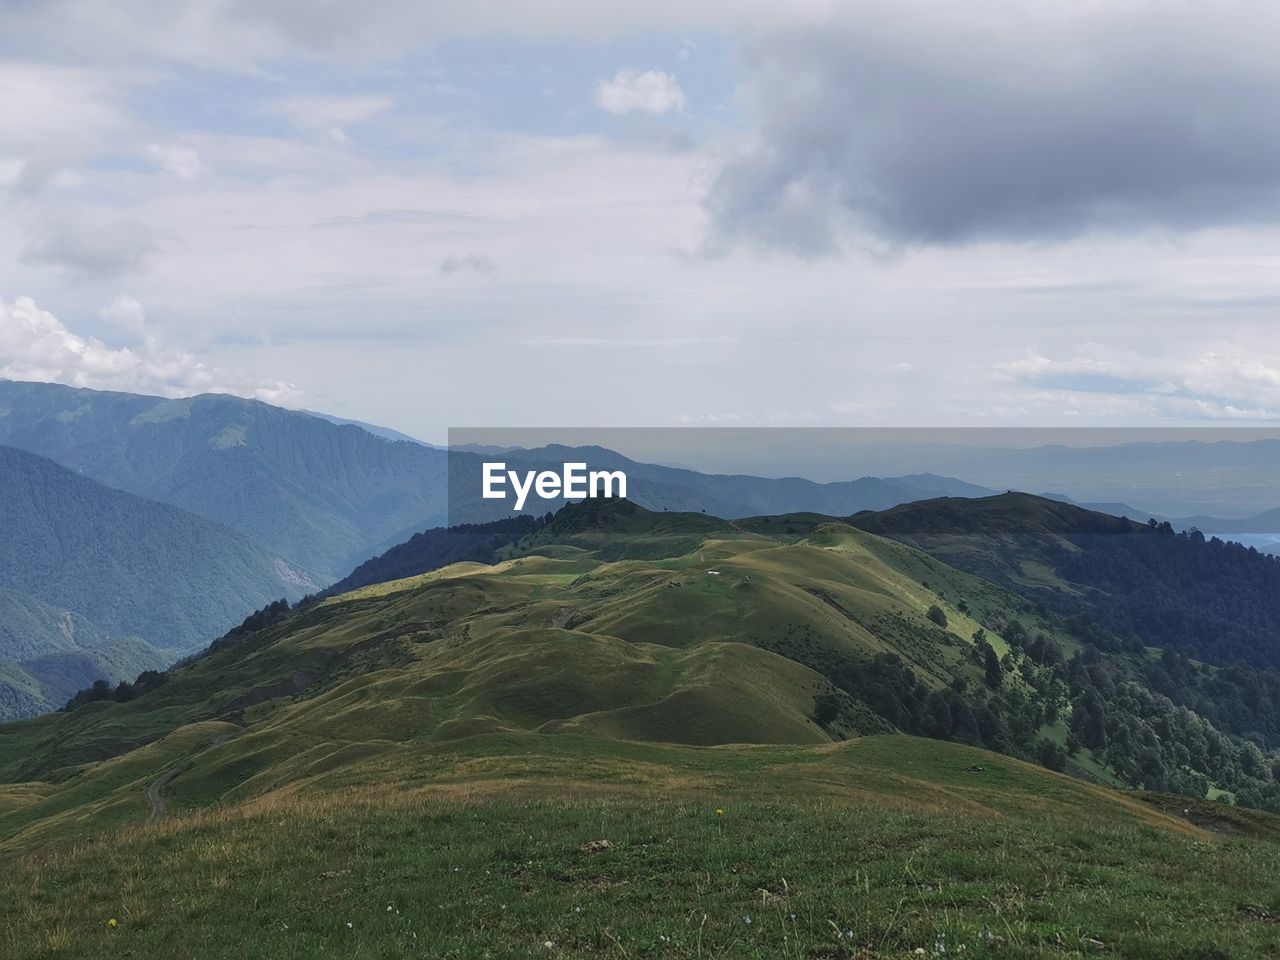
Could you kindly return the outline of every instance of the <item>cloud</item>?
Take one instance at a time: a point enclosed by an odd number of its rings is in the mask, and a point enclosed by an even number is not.
[[[742,242],[816,256],[867,243],[948,245],[987,240],[1056,240],[1098,231],[1178,230],[1280,221],[1280,8],[1260,2],[1044,5],[965,4],[950,6],[907,1],[860,4],[858,16],[770,32],[744,44],[745,100],[759,129],[752,142],[726,163],[706,196],[716,244]]]
[[[639,112],[654,114],[663,114],[671,110],[683,111],[685,104],[685,95],[673,75],[659,71],[640,72],[632,69],[623,69],[618,71],[612,80],[601,81],[596,89],[595,102],[602,109],[615,115]]]
[[[206,392],[224,392],[279,403],[298,403],[303,398],[292,384],[276,382],[252,383],[209,366],[189,354],[164,348],[157,339],[148,335],[139,349],[109,347],[97,338],[80,336],[66,327],[54,314],[40,309],[31,298],[20,297],[11,303],[0,301],[0,378],[46,381],[96,389],[111,389],[174,397]],[[141,303],[122,297],[103,311],[104,316],[130,317],[144,323]]]
[[[145,310],[141,302],[129,295],[121,295],[110,304],[99,312],[100,317],[108,324],[116,328],[135,334],[140,335],[145,332],[146,326]]]
[[[67,168],[82,162],[104,144],[127,128],[128,120],[116,101],[115,82],[90,70],[25,62],[15,59],[0,63],[0,184],[19,194],[35,194],[55,181]]]
[[[495,264],[488,256],[473,254],[460,256],[451,254],[440,263],[438,269],[440,273],[450,275],[465,271],[487,276],[494,276],[498,272]]]
[[[333,138],[335,130],[342,138],[346,136],[342,129],[343,124],[349,126],[367,122],[390,107],[392,102],[390,98],[383,96],[297,96],[271,101],[265,105],[264,111],[284,117],[297,127],[304,130],[321,130]]]
[[[443,3],[418,0],[368,0],[364,3],[304,3],[297,0],[190,0],[159,5],[152,0],[116,0],[110,4],[86,0],[42,0],[38,3],[11,3],[5,13],[6,34],[17,49],[48,49],[95,61],[123,61],[146,55],[170,62],[250,72],[265,62],[291,55],[393,61],[412,50],[426,48],[448,37],[496,34],[507,37],[601,41],[630,33],[752,28],[798,17],[820,16],[830,12],[831,0],[793,0],[785,5],[765,0],[652,0],[643,4],[618,4],[606,10],[595,0],[533,0],[515,5],[508,0],[476,0],[466,3]]]
[[[996,379],[1024,384],[1041,397],[1056,397],[1089,412],[1103,405],[1112,410],[1143,411],[1161,416],[1201,419],[1280,420],[1280,358],[1243,354],[1230,348],[1211,349],[1193,357],[1154,357],[1133,352],[1111,351],[1099,344],[1085,344],[1075,355],[1056,360],[1033,350],[1021,358],[996,365]]]
[[[204,171],[199,155],[194,149],[178,145],[165,145],[152,143],[147,147],[147,156],[157,167],[175,178],[186,181],[194,180]]]
[[[56,266],[80,278],[93,280],[110,279],[138,270],[157,246],[146,223],[130,218],[103,221],[62,218],[54,218],[38,226],[24,248],[22,258],[25,263]]]

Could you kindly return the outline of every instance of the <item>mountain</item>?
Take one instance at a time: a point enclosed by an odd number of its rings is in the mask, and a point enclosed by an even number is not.
[[[924,473],[898,478],[863,477],[851,480],[820,483],[798,477],[769,478],[744,475],[704,474],[690,469],[638,462],[604,447],[550,444],[543,447],[513,451],[505,455],[523,465],[587,461],[592,469],[625,470],[633,500],[653,510],[704,510],[712,515],[730,518],[788,512],[808,512],[842,515],[868,509],[880,509],[924,498],[948,495],[988,495],[994,491],[959,480]]]
[[[489,564],[496,562],[499,549],[539,528],[542,521],[525,513],[513,517],[484,524],[463,524],[451,527],[435,528],[412,535],[408,540],[364,562],[344,578],[324,589],[318,596],[336,596],[370,585],[406,578],[460,562],[471,562]]]
[[[206,395],[176,400],[70,388],[59,385],[0,381],[0,442],[39,453],[104,484],[220,521],[282,556],[293,558],[326,576],[339,576],[368,555],[368,546],[408,528],[444,518],[445,453],[416,444],[384,440],[359,427],[337,425],[309,415],[226,395]]]
[[[977,500],[949,499],[918,502],[852,520],[861,529],[902,540],[956,565],[1013,588],[1065,614],[1086,614],[1119,638],[1135,637],[1147,645],[1173,648],[1214,664],[1241,662],[1269,669],[1280,669],[1280,561],[1238,544],[1206,539],[1201,533],[1175,532],[1169,522],[1140,524],[1025,495],[1011,494]]]
[[[317,586],[305,573],[229,529],[198,516],[98,484],[44,458],[8,447],[0,447],[0,528],[6,533],[0,556],[0,661],[7,662],[4,699],[9,716],[60,705],[72,692],[98,676],[117,680],[173,661],[238,623],[247,611],[281,595],[297,599]]]
[[[1280,501],[1280,435],[1259,436],[1260,431],[1227,428],[1181,431],[1175,429],[1125,430],[1065,428],[1032,430],[941,431],[931,434],[928,442],[912,442],[912,431],[849,446],[867,472],[883,474],[922,469],[943,473],[1000,490],[1059,491],[1082,503],[1137,504],[1163,518],[1197,515],[1244,517],[1275,508]]]
[[[344,425],[355,426],[383,439],[399,442],[407,442],[433,448],[437,446],[391,428],[368,423],[364,421],[342,418],[329,414],[312,410],[303,410],[301,412],[337,425]]]
[[[1167,519],[1142,509],[1120,502],[1080,502],[1065,494],[1049,492],[1042,492],[1038,496],[1049,499],[1071,504],[1093,512],[1106,514],[1112,516],[1134,519],[1144,522],[1153,518],[1159,521]],[[956,494],[946,494],[951,497]],[[986,494],[979,494],[975,496],[983,496]]]

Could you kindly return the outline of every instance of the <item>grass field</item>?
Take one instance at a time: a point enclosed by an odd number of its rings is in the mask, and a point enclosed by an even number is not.
[[[816,748],[695,748],[536,736],[483,738],[425,750],[417,759],[416,786],[382,787],[372,766],[354,783],[330,782],[325,789],[287,789],[249,801],[18,856],[0,874],[0,955],[16,960],[76,957],[773,957],[826,958],[944,956],[1010,957],[1265,958],[1280,952],[1280,848],[1269,842],[1210,834],[1127,797],[981,751],[893,735]]]

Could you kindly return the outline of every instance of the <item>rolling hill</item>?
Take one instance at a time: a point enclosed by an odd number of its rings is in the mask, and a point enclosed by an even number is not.
[[[1205,794],[1223,785],[1264,798],[1267,756],[1188,710],[1168,710],[1133,668],[1149,651],[1100,650],[1079,625],[1006,587],[958,569],[914,547],[816,513],[727,520],[613,501],[572,505],[543,522],[469,531],[494,562],[460,561],[318,599],[237,629],[126,701],[98,700],[58,714],[0,726],[0,852],[13,858],[0,887],[0,941],[15,958],[129,949],[139,954],[223,956],[218,944],[254,940],[280,955],[397,954],[418,941],[463,957],[534,950],[571,956],[735,953],[886,957],[955,950],[1018,956],[1134,955],[1267,956],[1274,944],[1277,820],[1198,799],[1115,791],[1104,782]],[[1006,511],[1034,526],[1055,515],[1073,531],[1114,521],[1048,501],[992,499],[975,518],[950,517],[962,536],[978,536]],[[430,537],[388,563],[428,566],[453,559]],[[1089,689],[1111,682],[1098,745]],[[1154,903],[1185,921],[1156,931],[1140,921]],[[1069,778],[1026,759],[1074,771]],[[1197,754],[1187,728],[1207,744]]]
[[[86,761],[125,756],[193,725],[216,724],[231,738],[165,784],[176,804],[198,806],[217,797],[247,798],[390,756],[412,758],[421,745],[483,735],[556,734],[702,745],[741,743],[810,744],[896,731],[973,743],[1111,782],[1204,794],[1213,785],[1273,794],[1276,786],[1257,747],[1223,732],[1199,716],[1182,717],[1133,670],[1134,656],[1122,650],[1108,669],[1080,627],[995,584],[938,562],[916,549],[812,513],[731,521],[698,514],[653,513],[628,502],[598,501],[572,506],[496,551],[495,564],[463,562],[313,601],[257,630],[238,630],[169,674],[166,683],[126,703],[102,703],[0,729],[0,780],[68,782],[91,795],[101,768],[83,769]],[[1138,741],[1080,744],[1070,719],[1099,683],[1110,682],[1110,719]],[[1165,732],[1154,769],[1141,746],[1156,728]],[[1027,505],[1052,514],[1076,508],[1041,500]],[[1105,523],[1108,517],[1068,515],[1081,524]],[[1187,747],[1189,724],[1203,742],[1196,751]],[[48,797],[55,808],[66,801],[61,787]],[[42,822],[38,803],[25,814]]]

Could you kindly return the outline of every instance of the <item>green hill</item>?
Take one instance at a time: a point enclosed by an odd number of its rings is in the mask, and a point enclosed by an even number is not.
[[[247,797],[394,750],[481,734],[564,733],[701,745],[741,742],[805,744],[898,730],[984,745],[1030,759],[1070,764],[1105,780],[1183,789],[1185,777],[1152,784],[1084,747],[1063,755],[1061,728],[1072,712],[1073,677],[1065,665],[1082,647],[1066,625],[1002,588],[937,562],[913,549],[813,514],[730,522],[698,514],[651,513],[627,502],[589,502],[569,509],[501,551],[497,565],[464,563],[322,599],[259,631],[237,632],[169,675],[167,683],[129,703],[95,703],[71,712],[0,729],[0,776],[9,781],[71,780],[92,793],[97,771],[81,764],[121,755],[193,724],[222,723],[235,736],[167,785],[179,805],[189,784],[192,806],[225,796]],[[1010,635],[1052,643],[1056,667],[1037,661],[995,627],[1016,624]],[[1247,747],[1205,724],[1218,752],[1239,765]],[[1198,775],[1215,781],[1231,771],[1207,766]],[[996,658],[999,689],[990,687],[990,657]]]

